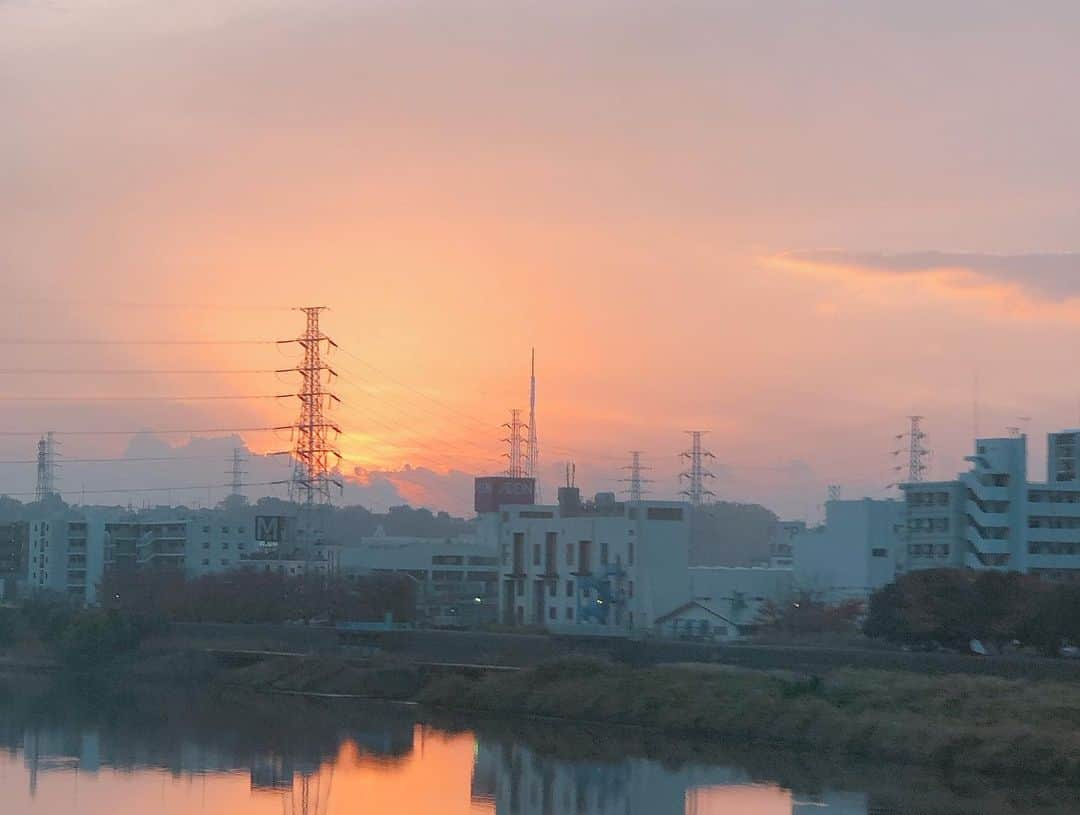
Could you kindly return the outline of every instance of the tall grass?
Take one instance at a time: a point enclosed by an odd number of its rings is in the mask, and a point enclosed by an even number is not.
[[[566,659],[514,674],[501,674],[473,680],[455,676],[436,680],[419,693],[419,700],[430,705],[506,715],[533,715],[640,726],[719,739],[833,752],[944,768],[1047,778],[1080,785],[1080,687],[1070,684],[964,676],[930,677],[906,673],[856,670],[837,671],[826,679],[741,670],[720,670],[691,666],[638,669],[591,659]]]

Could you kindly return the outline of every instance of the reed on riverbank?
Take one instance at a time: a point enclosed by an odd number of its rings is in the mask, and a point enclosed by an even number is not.
[[[565,659],[525,671],[473,679],[457,676],[434,679],[418,694],[418,701],[433,706],[471,710],[500,715],[529,715],[631,725],[723,740],[830,752],[958,770],[1035,777],[1080,785],[1080,687],[1071,684],[963,676],[932,677],[898,672],[842,670],[823,678],[705,666],[677,666],[641,669],[590,659]]]

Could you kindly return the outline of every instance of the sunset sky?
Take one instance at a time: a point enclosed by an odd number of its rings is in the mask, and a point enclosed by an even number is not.
[[[119,395],[273,395],[290,389],[273,374],[86,374],[95,369],[278,369],[293,359],[275,345],[107,345],[104,340],[273,340],[297,335],[303,321],[289,306],[330,305],[324,328],[343,346],[340,422],[352,499],[380,507],[403,500],[466,512],[472,474],[496,471],[509,408],[527,408],[529,349],[538,348],[540,442],[548,493],[571,458],[586,490],[616,489],[631,448],[645,451],[655,496],[674,496],[684,429],[709,429],[718,497],[762,502],[785,516],[817,518],[828,484],[842,484],[845,497],[888,495],[896,439],[911,412],[923,414],[936,478],[960,471],[975,428],[992,436],[1015,424],[1035,435],[1080,423],[1080,381],[1073,375],[1080,324],[1080,114],[1073,85],[1080,72],[1080,4],[1007,0],[779,2],[736,0],[702,2],[446,0],[0,0],[0,301],[4,307],[2,370],[81,369],[78,374],[0,373],[0,431],[226,428],[289,424],[296,404],[269,400],[105,401]],[[191,460],[133,474],[123,465],[68,465],[61,487],[220,483],[230,442],[139,439],[121,435],[64,437],[65,456],[110,457],[156,449]],[[0,492],[33,491],[33,466],[0,463]],[[0,436],[0,460],[32,458],[34,436]],[[256,453],[287,448],[280,433],[239,434]],[[286,459],[252,464],[260,480],[288,476]],[[94,340],[84,345],[12,344],[15,339]]]

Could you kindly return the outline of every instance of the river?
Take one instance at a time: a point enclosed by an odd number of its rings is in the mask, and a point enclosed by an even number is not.
[[[224,813],[228,815],[410,815],[422,813],[453,815],[925,815],[932,812],[1001,815],[1073,812],[1074,791],[1019,788],[980,778],[948,778],[910,768],[853,765],[819,757],[668,738],[630,729],[533,722],[495,722],[429,714],[411,707],[158,687],[119,688],[91,683],[62,687],[31,679],[0,677],[0,810],[6,815],[92,815]]]

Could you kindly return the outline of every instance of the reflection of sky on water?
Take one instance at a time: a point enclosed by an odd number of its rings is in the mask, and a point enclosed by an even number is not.
[[[333,815],[337,813],[419,813],[523,815],[718,815],[736,812],[757,815],[788,815],[805,811],[777,786],[755,784],[742,770],[695,765],[671,770],[652,760],[590,761],[550,758],[510,739],[478,739],[471,733],[450,734],[399,718],[343,734],[336,751],[326,755],[268,751],[244,753],[223,744],[168,739],[168,732],[112,732],[96,728],[30,727],[18,733],[5,730],[7,753],[0,757],[0,785],[5,790],[5,815],[98,815],[152,811],[157,815],[193,815],[200,813]],[[859,808],[827,809],[837,815],[864,815],[865,803]]]
[[[412,708],[313,703],[252,695],[223,699],[181,695],[159,690],[148,696],[108,698],[101,706],[48,697],[27,713],[9,695],[0,706],[0,785],[3,815],[143,815],[195,815],[223,813],[230,815],[410,815],[417,812],[444,815],[873,815],[923,815],[927,801],[939,812],[990,815],[1043,815],[1012,790],[998,795],[983,782],[961,796],[928,782],[928,776],[903,777],[913,769],[832,770],[821,772],[789,753],[738,749],[712,764],[694,752],[695,743],[609,728],[474,722],[463,730],[460,723],[421,727]],[[1072,812],[1067,804],[1046,814]]]

